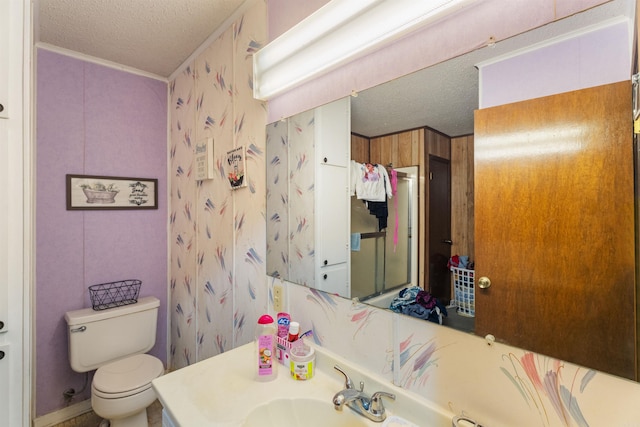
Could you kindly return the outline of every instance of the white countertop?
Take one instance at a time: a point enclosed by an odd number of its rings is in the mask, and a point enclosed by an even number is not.
[[[153,380],[152,384],[165,411],[176,427],[241,426],[249,413],[257,406],[278,398],[296,398],[317,399],[331,404],[333,396],[344,387],[344,377],[332,367],[337,363],[349,374],[356,385],[361,380],[365,380],[365,392],[386,391],[397,394],[396,402],[389,402],[390,416],[394,413],[413,419],[418,413],[424,422],[427,417],[433,426],[451,426],[451,415],[435,411],[425,402],[408,395],[401,389],[383,381],[370,377],[348,362],[319,347],[313,346],[316,350],[316,370],[313,378],[305,381],[297,381],[291,378],[288,370],[282,365],[278,365],[278,378],[269,382],[259,382],[255,380],[254,361],[254,344],[250,343],[235,349],[178,370]],[[372,426],[381,426],[381,423],[370,422]]]

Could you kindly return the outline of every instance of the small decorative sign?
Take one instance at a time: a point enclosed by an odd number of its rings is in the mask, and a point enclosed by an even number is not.
[[[232,150],[227,153],[227,164],[228,168],[227,176],[232,190],[235,189],[247,186],[246,173],[245,151],[243,147],[239,147],[233,150]]]
[[[66,177],[67,203],[67,210],[94,210],[117,209],[158,209],[157,179],[131,178],[85,175],[68,175]]]
[[[197,143],[195,149],[195,180],[204,180],[213,179],[214,175],[213,137],[209,137]]]

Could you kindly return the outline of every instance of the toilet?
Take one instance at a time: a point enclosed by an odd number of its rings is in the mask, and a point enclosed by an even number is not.
[[[139,298],[136,303],[99,311],[90,308],[67,312],[64,316],[68,326],[69,359],[72,369],[77,372],[85,372],[96,370],[91,387],[91,407],[97,415],[109,421],[111,427],[148,427],[146,408],[157,399],[150,382],[164,373],[164,366],[158,358],[145,353],[155,345],[159,300],[154,297]]]

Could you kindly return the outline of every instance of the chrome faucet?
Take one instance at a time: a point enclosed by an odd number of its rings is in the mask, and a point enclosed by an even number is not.
[[[359,390],[353,387],[353,383],[349,376],[337,364],[333,367],[345,376],[345,388],[341,391],[335,394],[333,398],[333,403],[336,410],[340,411],[346,405],[358,413],[375,422],[383,422],[386,418],[386,414],[382,399],[384,397],[395,400],[395,395],[387,392],[376,392],[370,397],[363,392],[364,384],[361,380]]]

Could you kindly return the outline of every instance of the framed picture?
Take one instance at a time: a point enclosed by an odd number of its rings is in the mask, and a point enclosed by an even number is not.
[[[227,163],[228,167],[227,176],[232,190],[235,189],[247,186],[245,152],[244,147],[239,147],[232,150],[227,153]]]
[[[66,174],[66,190],[67,210],[96,210],[119,209],[158,209],[158,179],[80,175],[74,175]]]
[[[204,180],[213,179],[214,175],[214,165],[213,138],[209,137],[198,142],[195,148],[195,171],[194,178],[197,180]]]

